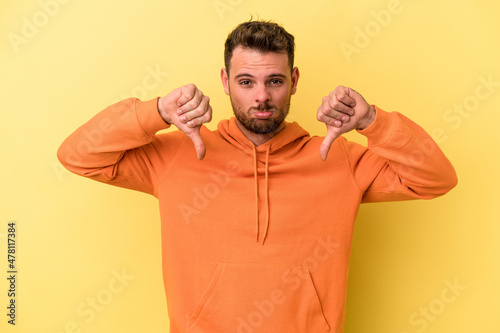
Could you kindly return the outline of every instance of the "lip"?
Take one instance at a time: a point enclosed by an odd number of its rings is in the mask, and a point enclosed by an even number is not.
[[[273,112],[271,111],[259,111],[254,113],[253,112],[253,116],[258,119],[265,119],[270,118],[273,114]]]

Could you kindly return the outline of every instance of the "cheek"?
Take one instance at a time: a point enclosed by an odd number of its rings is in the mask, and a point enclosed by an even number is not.
[[[233,102],[245,108],[246,105],[248,105],[249,94],[244,92],[239,89],[234,90],[236,91],[232,91],[232,96]]]
[[[289,90],[284,90],[277,92],[274,97],[274,102],[275,100],[276,104],[284,104],[288,103],[290,92]]]

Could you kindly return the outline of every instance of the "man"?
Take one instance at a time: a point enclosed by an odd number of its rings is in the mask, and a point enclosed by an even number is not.
[[[194,85],[183,86],[160,98],[143,102],[136,99],[127,99],[103,110],[69,137],[58,150],[59,159],[69,170],[92,179],[152,194],[159,199],[162,228],[163,274],[169,310],[170,332],[343,332],[348,267],[353,227],[360,203],[437,197],[444,194],[456,185],[457,179],[453,167],[427,133],[417,125],[397,112],[389,113],[367,102],[353,89],[340,86],[325,97],[317,112],[317,119],[327,125],[326,137],[312,137],[297,124],[284,121],[299,80],[299,69],[293,66],[294,37],[275,23],[252,21],[241,24],[229,35],[225,45],[225,68],[220,72],[223,86],[231,101],[235,117],[221,121],[214,132],[201,125],[210,121],[212,112],[208,98]],[[339,135],[355,129],[368,138],[368,147],[349,142]],[[155,135],[171,124],[175,125],[180,131]],[[99,135],[99,144],[89,142],[88,135]]]

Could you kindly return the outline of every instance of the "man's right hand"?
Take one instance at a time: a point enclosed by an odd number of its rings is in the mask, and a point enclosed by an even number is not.
[[[197,154],[199,160],[203,159],[206,152],[206,148],[200,134],[201,124],[210,122],[212,118],[212,109],[209,103],[209,98],[202,93],[194,84],[189,84],[174,90],[164,97],[158,99],[158,112],[166,123],[175,125],[178,129],[182,131],[193,141]]]

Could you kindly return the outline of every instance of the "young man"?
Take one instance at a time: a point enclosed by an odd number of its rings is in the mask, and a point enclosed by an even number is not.
[[[201,125],[210,121],[212,112],[208,98],[192,84],[174,90],[164,97],[144,102],[134,99],[127,99],[103,110],[69,137],[58,150],[59,159],[70,171],[103,182],[152,194],[159,199],[162,227],[163,275],[169,310],[170,332],[343,332],[346,288],[353,227],[360,203],[438,197],[456,186],[457,178],[452,166],[428,134],[416,124],[397,112],[388,113],[368,103],[355,90],[340,86],[323,99],[316,118],[327,125],[326,137],[312,137],[297,124],[284,121],[299,80],[299,70],[293,66],[294,37],[274,23],[252,21],[240,25],[229,35],[225,45],[225,68],[220,72],[223,86],[231,101],[235,117],[221,121],[214,132]],[[355,129],[368,138],[368,147],[350,143],[339,135]],[[175,125],[180,131],[155,135],[171,124]],[[87,141],[90,132],[101,137],[99,145]]]

